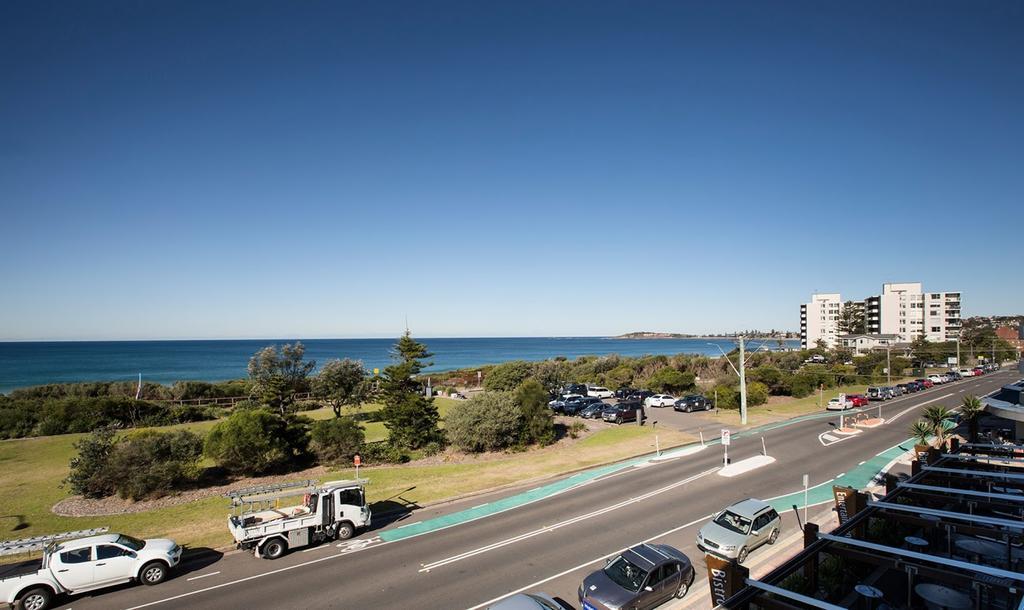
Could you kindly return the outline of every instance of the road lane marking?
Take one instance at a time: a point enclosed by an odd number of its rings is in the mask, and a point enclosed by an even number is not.
[[[421,521],[417,521],[415,522],[406,524],[399,526],[398,530],[399,529],[412,526],[417,525],[421,523]]]
[[[481,508],[485,506],[490,503],[482,503],[484,504],[480,504],[473,507],[470,508],[472,509],[476,509]]]
[[[577,523],[626,507],[679,487],[711,474],[720,468],[715,467],[645,494],[625,500],[615,504],[550,525],[446,558],[421,565],[420,573],[425,572],[494,550]]]
[[[185,579],[188,581],[192,581],[213,576],[214,576],[221,573],[220,571],[216,571],[214,572],[205,574]]]
[[[504,594],[500,596],[469,608],[466,610],[479,610],[504,599],[530,589],[534,589],[546,583],[619,554],[636,545],[635,544],[617,550],[589,561],[516,590]],[[636,544],[642,544],[651,542],[697,524],[712,517],[714,514],[708,514],[689,522],[653,536]]]

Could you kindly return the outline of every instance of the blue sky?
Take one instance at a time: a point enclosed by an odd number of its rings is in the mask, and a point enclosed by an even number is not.
[[[1024,5],[1017,3],[516,2],[503,3],[211,2],[4,3],[0,8],[0,207],[0,340],[75,339],[394,336],[408,323],[421,336],[602,335],[643,329],[688,332],[798,326],[798,306],[815,290],[860,297],[878,292],[884,281],[923,281],[927,290],[963,290],[966,315],[1021,313],[1019,230],[1024,189]]]

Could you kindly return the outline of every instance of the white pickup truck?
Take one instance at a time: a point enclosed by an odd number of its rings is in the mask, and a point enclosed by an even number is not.
[[[165,580],[170,569],[179,563],[183,549],[172,541],[165,539],[140,540],[120,534],[105,534],[44,544],[41,563],[19,564],[12,566],[0,566],[0,599],[23,610],[46,610],[58,595],[69,593],[75,594],[116,585],[136,580],[148,585],[155,585]],[[15,546],[20,540],[7,545]]]
[[[288,550],[336,539],[348,539],[359,529],[367,528],[371,522],[371,512],[365,501],[364,480],[345,480],[315,485],[314,481],[249,488],[227,494],[231,499],[233,508],[241,510],[228,518],[228,527],[239,548],[253,551],[255,556],[270,559],[280,558]],[[301,504],[279,506],[281,499],[299,497],[303,498]]]

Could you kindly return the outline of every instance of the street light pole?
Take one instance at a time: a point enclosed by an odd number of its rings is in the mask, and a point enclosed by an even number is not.
[[[887,365],[886,369],[887,375],[887,386],[891,387],[891,365],[890,350],[890,346],[888,345],[886,346],[887,360]]]
[[[747,390],[745,382],[745,364],[744,337],[739,335],[739,364],[740,394],[741,402],[740,407],[741,425],[747,425]]]

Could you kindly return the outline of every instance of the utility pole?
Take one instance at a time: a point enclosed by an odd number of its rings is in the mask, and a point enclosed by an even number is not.
[[[959,334],[956,339],[956,349],[957,347],[956,364],[958,370],[959,370],[961,366],[960,359],[960,339]]]
[[[745,363],[744,338],[741,334],[739,337],[739,370],[741,401],[740,407],[741,425],[747,425],[747,390],[745,382]],[[994,349],[994,341],[993,343],[993,351]]]
[[[886,346],[887,360],[887,365],[886,369],[887,375],[887,386],[891,386],[891,365],[890,350],[890,346],[888,345]]]

